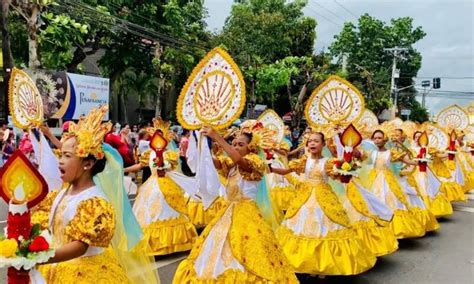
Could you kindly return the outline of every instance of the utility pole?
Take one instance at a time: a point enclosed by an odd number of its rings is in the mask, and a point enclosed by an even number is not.
[[[393,48],[384,48],[384,51],[389,52],[393,57],[392,67],[391,86],[391,93],[393,100],[393,104],[396,109],[397,109],[398,97],[398,93],[395,81],[395,79],[399,77],[399,69],[398,71],[396,66],[397,62],[397,59],[404,60],[407,58],[403,55],[407,50],[408,52],[408,48],[395,47]]]
[[[347,71],[348,55],[348,53],[344,53],[346,52],[342,53],[342,71],[345,72]]]

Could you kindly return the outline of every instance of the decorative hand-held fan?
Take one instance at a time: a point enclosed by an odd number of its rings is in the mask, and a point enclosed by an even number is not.
[[[268,109],[265,111],[259,116],[258,121],[261,122],[264,127],[274,132],[275,134],[273,138],[278,143],[282,141],[284,137],[284,123],[283,121],[276,112],[270,109]]]
[[[25,72],[15,68],[13,69],[9,83],[9,106],[13,121],[14,124],[19,128],[24,129],[28,129],[40,126],[43,122],[43,104],[41,96],[35,84],[29,76]]]
[[[329,124],[345,126],[359,119],[364,110],[364,98],[357,89],[347,81],[337,76],[331,76],[314,90],[305,107],[305,115],[308,122],[312,127],[323,127]]]
[[[424,124],[427,134],[428,134],[429,142],[430,147],[431,147],[444,150],[445,148],[446,150],[449,145],[449,136],[439,127],[430,123],[426,123]]]
[[[379,124],[377,116],[371,111],[367,109],[365,109],[362,115],[358,121],[357,120],[356,127],[362,131],[363,132],[365,136],[370,136],[374,130],[378,127]]]
[[[231,125],[240,115],[245,105],[245,85],[243,77],[238,67],[230,56],[223,50],[219,48],[215,48],[207,54],[195,68],[188,79],[179,96],[177,110],[177,117],[180,124],[187,129],[198,129],[205,125],[209,125],[216,129],[224,129]]]
[[[469,116],[466,110],[457,105],[452,105],[444,109],[439,112],[436,118],[436,120],[439,126],[449,131],[455,129],[459,130],[463,130],[467,128],[469,124]]]

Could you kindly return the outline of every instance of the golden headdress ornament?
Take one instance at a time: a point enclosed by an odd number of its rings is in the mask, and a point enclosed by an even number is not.
[[[156,131],[159,130],[162,132],[162,137],[169,141],[173,140],[173,134],[170,130],[171,123],[160,118],[153,118],[153,126],[147,128],[147,131],[150,136],[153,136]]]
[[[76,137],[77,141],[76,148],[76,156],[83,158],[93,155],[96,159],[100,159],[104,158],[104,153],[102,149],[102,145],[105,135],[111,130],[112,126],[111,122],[102,123],[103,118],[108,111],[108,106],[104,105],[91,111],[88,115],[81,117],[77,124],[72,122],[69,125],[68,133],[64,134],[62,141],[64,141],[72,137]]]
[[[255,120],[247,120],[241,124],[241,128],[240,133],[252,134],[252,139],[248,147],[252,150],[257,150],[258,148],[265,149],[270,149],[276,146],[276,143],[274,139],[275,135],[274,131],[264,127],[262,123]]]

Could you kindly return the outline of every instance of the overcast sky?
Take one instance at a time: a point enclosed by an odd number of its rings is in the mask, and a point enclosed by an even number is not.
[[[460,105],[466,105],[474,101],[474,94],[450,92],[451,91],[474,92],[474,0],[343,0],[309,0],[307,6],[304,10],[306,16],[314,17],[317,21],[317,29],[316,51],[327,48],[332,42],[334,35],[339,33],[345,20],[356,23],[358,16],[367,13],[387,23],[393,18],[408,16],[414,18],[414,26],[421,26],[427,35],[414,46],[420,51],[423,57],[422,66],[418,74],[417,82],[419,83],[423,80],[430,80],[434,77],[441,77],[441,92],[435,93],[432,89],[427,98],[427,106],[431,113],[435,114],[445,106],[456,103]],[[205,5],[208,9],[209,15],[207,22],[210,30],[220,30],[230,12],[233,0],[205,0]]]

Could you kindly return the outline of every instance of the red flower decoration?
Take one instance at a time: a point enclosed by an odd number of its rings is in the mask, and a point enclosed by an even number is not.
[[[335,160],[334,163],[336,167],[336,168],[340,168],[342,165],[342,161],[340,160]]]
[[[29,250],[32,252],[39,252],[44,251],[49,249],[49,245],[45,238],[41,236],[39,236],[35,238],[29,246]]]

